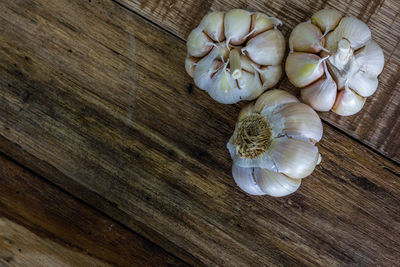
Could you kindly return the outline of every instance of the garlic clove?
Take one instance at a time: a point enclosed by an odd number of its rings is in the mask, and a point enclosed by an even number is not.
[[[226,102],[226,101],[230,102],[229,99],[230,92],[234,89],[237,88],[237,84],[228,72],[224,67],[217,71],[215,75],[212,78],[212,84],[210,85],[209,94],[213,96],[218,102],[222,101],[222,103]]]
[[[239,9],[233,9],[225,14],[224,23],[224,30],[227,44],[239,45],[246,41],[247,34],[249,33],[251,25],[251,13],[245,10]]]
[[[280,65],[274,65],[272,66],[263,66],[260,68],[255,67],[257,71],[260,75],[260,76],[262,83],[263,88],[266,89],[274,87],[279,81],[282,75],[282,66]]]
[[[346,89],[339,92],[335,103],[332,109],[332,111],[333,111],[339,115],[344,116],[349,116],[355,114],[361,110],[366,100],[366,98],[360,96],[354,92],[350,89]]]
[[[218,54],[216,56],[217,58],[222,60],[223,58],[223,62],[227,62],[228,59],[230,54],[230,50],[224,45],[226,44],[220,43],[213,49],[217,49],[218,50]]]
[[[238,116],[238,121],[240,121],[244,119],[248,116],[252,114],[254,109],[254,103],[250,103],[252,104],[248,104],[242,108]]]
[[[261,82],[258,72],[255,72],[254,74],[246,72],[243,72],[242,76],[237,80],[237,82],[239,89],[246,91],[250,93],[245,99],[248,100],[253,100],[255,99],[264,91]]]
[[[267,170],[268,169],[255,168],[253,172],[254,172],[253,176],[256,182],[260,189],[268,195],[276,197],[280,197],[288,195],[295,192],[299,188],[301,184],[301,179],[293,179],[285,175],[280,173]]]
[[[265,107],[266,108],[273,109],[278,106],[281,105],[289,103],[294,103],[299,102],[297,98],[289,93],[282,90],[276,89],[272,90],[270,90],[266,92],[259,97],[255,103],[254,108],[254,112],[255,112],[261,113]]]
[[[323,128],[322,123],[317,113],[311,108],[305,104],[301,103],[291,103],[280,107],[282,108],[275,109],[274,114],[271,120],[271,125],[280,125],[277,123],[272,122],[272,120],[277,120],[281,122],[282,126],[282,130],[281,134],[300,139],[305,138],[312,139],[315,143],[319,141],[322,137],[323,132]]]
[[[339,11],[332,9],[324,9],[315,13],[311,18],[311,22],[319,27],[325,34],[336,27],[342,17],[342,15]]]
[[[194,82],[196,86],[203,90],[207,90],[211,82],[212,75],[224,64],[220,61],[218,60],[214,60],[211,63],[207,64],[202,64],[198,63],[195,68],[194,73]]]
[[[232,174],[235,181],[238,186],[244,191],[252,195],[265,195],[266,193],[262,190],[258,184],[258,182],[254,176],[254,168],[241,167],[235,164],[233,164],[232,170]]]
[[[364,46],[364,47],[359,50],[355,52],[355,59],[357,63],[363,71],[367,72],[372,75],[378,76],[382,71],[384,66],[384,55],[382,49],[375,41],[371,40]]]
[[[269,154],[273,160],[275,164],[278,171],[292,178],[297,178],[295,179],[303,178],[311,174],[315,167],[318,161],[319,155],[318,150],[319,149],[312,144],[313,143],[291,138],[282,137],[273,139],[269,148]]]
[[[223,64],[220,60],[216,60],[220,51],[216,46],[209,54],[197,62],[197,64],[194,69],[194,75],[193,75],[196,86],[203,90],[206,90],[211,82],[211,78],[214,74]]]
[[[336,82],[332,78],[326,66],[326,62],[324,61],[325,76],[320,79],[312,84],[306,87],[301,90],[301,97],[304,102],[309,105],[315,110],[320,111],[329,111],[334,104],[336,98],[337,92],[337,86]]]
[[[230,73],[229,73],[224,66],[223,68],[220,68],[212,78],[207,90],[210,96],[220,103],[227,104],[232,104],[247,98],[251,93],[248,89],[246,90],[239,89],[236,82],[232,77]]]
[[[314,110],[321,111],[329,111],[332,107],[335,101],[337,93],[337,86],[335,82],[331,79],[327,79],[326,77],[321,78],[321,79],[306,87],[301,89],[301,99],[307,104],[311,106]]]
[[[361,96],[366,97],[370,96],[375,93],[376,90],[378,86],[378,81],[377,77],[369,74],[370,73],[360,71],[356,73],[349,79],[348,83],[349,87],[359,94]]]
[[[201,25],[203,25],[204,29],[208,36],[214,40],[214,41],[219,42],[223,41],[225,39],[224,30],[224,12],[216,11],[215,11],[206,15],[202,20],[200,24]]]
[[[246,55],[242,54],[240,55],[241,65],[242,70],[252,73],[256,72],[255,71],[255,68],[259,68],[260,67],[259,65],[252,62]]]
[[[324,67],[322,63],[322,59],[318,56],[313,54],[300,52],[294,52],[289,55],[286,61],[285,68],[287,76],[291,83],[297,87],[304,87],[312,83],[321,77],[324,73]]]
[[[278,20],[274,18],[269,17],[263,13],[257,12],[253,14],[252,13],[251,20],[251,31],[250,29],[251,34],[249,37],[251,38],[262,32],[272,29],[276,25],[278,25],[282,23]]]
[[[238,186],[244,191],[249,194],[254,195],[268,195],[276,197],[280,197],[288,195],[296,191],[300,187],[301,183],[301,179],[293,179],[283,174],[276,172],[270,171],[266,169],[258,168],[253,168],[241,167],[235,164],[234,164],[232,168],[232,173],[235,181]]]
[[[340,22],[336,29],[334,31],[327,35],[326,40],[326,48],[329,50],[333,50],[337,48],[339,41],[343,39],[347,39],[350,43],[351,48],[355,50],[359,49],[361,47],[367,43],[371,38],[371,33],[368,27],[365,23],[358,19],[353,17],[344,17]]]
[[[269,30],[256,36],[248,41],[246,47],[242,48],[243,53],[245,51],[250,59],[256,63],[262,65],[277,65],[281,63],[285,52],[285,41],[283,36],[281,32],[277,30]]]
[[[194,74],[194,70],[199,60],[198,58],[192,57],[188,55],[187,56],[185,60],[185,69],[188,74],[193,78]]]
[[[316,53],[320,52],[323,47],[324,43],[324,38],[322,38],[322,34],[319,28],[313,24],[308,22],[304,22],[297,25],[293,30],[291,34],[289,39],[289,43],[294,51]]]
[[[213,43],[211,39],[203,32],[203,27],[200,27],[200,26],[191,31],[187,39],[187,51],[189,55],[196,57],[201,57],[207,54],[213,47]]]

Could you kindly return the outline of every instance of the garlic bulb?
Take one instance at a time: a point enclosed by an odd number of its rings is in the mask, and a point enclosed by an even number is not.
[[[257,101],[244,107],[239,114],[234,133],[228,142],[227,147],[233,160],[232,174],[237,185],[246,192],[253,195],[268,195],[278,197],[293,193],[300,187],[301,179],[311,174],[316,166],[320,161],[320,155],[315,144],[322,138],[323,130],[321,120],[315,111],[308,106],[298,101],[296,97],[282,90],[273,89],[260,96]]]
[[[371,33],[367,25],[355,17],[344,17],[336,10],[325,9],[319,11],[312,16],[311,21],[302,23],[295,27],[289,39],[289,45],[291,50],[286,62],[285,69],[288,77],[292,84],[301,89],[301,97],[304,102],[318,111],[327,111],[331,110],[340,115],[345,116],[353,115],[361,110],[367,97],[372,95],[378,87],[378,76],[382,71],[384,64],[384,57],[382,49],[371,38]]]
[[[277,19],[258,12],[253,13],[240,9],[234,9],[225,13],[217,11],[210,13],[203,18],[199,26],[190,33],[187,40],[187,57],[185,61],[185,68],[188,74],[192,77],[197,87],[208,92],[210,96],[220,103],[230,104],[245,100],[252,100],[256,98],[266,90],[276,85],[282,75],[282,68],[281,64],[285,51],[285,41],[283,36],[276,27],[282,23]]]

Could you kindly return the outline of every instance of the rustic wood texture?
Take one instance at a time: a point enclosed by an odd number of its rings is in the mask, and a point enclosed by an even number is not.
[[[260,11],[283,20],[282,31],[287,41],[293,28],[298,24],[310,19],[313,13],[324,8],[335,8],[344,14],[354,16],[362,20],[370,27],[373,39],[382,47],[385,57],[385,67],[379,78],[379,87],[376,93],[368,98],[363,110],[354,116],[346,117],[338,116],[332,112],[319,114],[324,120],[337,127],[395,161],[400,162],[400,120],[398,119],[400,111],[400,3],[396,0],[359,0],[349,1],[345,0],[289,1],[262,1],[258,0],[246,1],[239,0],[229,1],[218,0],[184,1],[130,0],[117,0],[123,5],[138,13],[183,39],[198,25],[202,17],[210,11],[219,10],[228,10],[234,8],[242,8],[254,11]],[[299,90],[292,85],[285,76],[278,86],[299,96]]]
[[[10,266],[60,266],[64,267],[71,266],[112,266],[110,265],[90,256],[66,247],[45,238],[39,237],[22,226],[0,216],[0,265],[5,267]]]
[[[178,266],[184,266],[182,262],[154,244],[134,233],[117,222],[94,210],[72,196],[0,154],[0,221],[0,240],[7,248],[0,246],[0,257],[4,262],[17,264],[30,263],[39,266],[45,262],[50,266],[56,266],[51,263],[54,257],[59,258],[65,263],[74,263],[74,266],[94,266],[85,264],[85,260],[77,265],[76,259],[94,258],[91,263],[99,262],[103,265],[126,266],[163,266],[167,264]],[[58,243],[51,253],[47,253],[47,248],[51,247],[54,242]],[[38,247],[37,251],[32,251],[28,246]],[[64,251],[75,251],[67,253],[68,257],[64,259]],[[17,235],[15,229],[25,229]],[[43,254],[36,258],[34,253]],[[15,222],[24,226],[15,226]],[[41,250],[44,245],[46,252]],[[24,250],[17,246],[24,246]],[[39,239],[52,241],[39,241]],[[82,253],[86,256],[78,256]],[[37,241],[41,245],[36,245]],[[35,237],[37,234],[40,238]]]
[[[396,265],[400,256],[400,178],[400,166],[382,157],[329,125],[324,124],[324,137],[319,146],[323,161],[295,194],[285,198],[253,197],[245,194],[236,187],[230,173],[231,161],[225,146],[232,131],[241,105],[223,105],[215,103],[208,95],[193,88],[192,81],[185,73],[183,64],[186,53],[185,42],[112,1],[43,1],[9,1],[0,2],[0,95],[0,150],[32,169],[79,198],[102,211],[191,264],[256,265]]]

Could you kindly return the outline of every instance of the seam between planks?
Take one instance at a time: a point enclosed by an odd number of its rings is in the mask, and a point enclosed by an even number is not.
[[[34,175],[39,179],[49,185],[64,193],[69,197],[76,201],[81,205],[88,207],[98,213],[102,216],[110,220],[117,225],[121,226],[123,229],[132,233],[143,239],[156,245],[163,250],[172,257],[174,257],[189,265],[185,260],[170,252],[166,250],[162,247],[152,241],[126,226],[122,223],[105,213],[101,210],[94,206],[84,201],[50,180],[43,176],[39,174],[27,166],[23,165],[13,158],[6,154],[0,151],[0,155],[6,159]],[[54,241],[62,245],[66,245],[75,248],[84,253],[86,253],[86,250],[67,241],[48,231],[44,228],[40,226],[37,228],[33,228],[19,220],[25,218],[17,213],[11,210],[11,214],[15,214],[18,219],[12,218],[0,212],[0,215],[5,217],[28,229],[34,233],[37,231],[44,233]],[[88,256],[92,257],[101,261],[109,264],[116,265],[115,263],[104,258],[99,257],[91,253],[87,253]],[[91,191],[95,193],[97,192]]]
[[[324,119],[320,118],[323,123],[331,127],[339,132],[345,136],[346,136],[367,148],[379,156],[388,160],[398,166],[400,166],[400,163],[386,155],[364,142],[348,133]],[[119,6],[125,9],[143,19],[148,22],[152,25],[168,33],[178,39],[184,42],[186,42],[186,40],[164,27],[159,24],[158,24],[145,16],[137,12],[137,11],[122,3],[117,0],[111,0]],[[281,83],[282,79],[281,80],[279,84]]]
[[[85,249],[79,246],[73,244],[49,232],[44,228],[40,226],[36,227],[36,228],[29,225],[22,221],[27,219],[14,211],[10,211],[10,215],[0,212],[0,216],[7,219],[16,224],[26,229],[31,232],[37,236],[42,237],[42,234],[47,239],[64,247],[67,249],[71,248],[76,250],[81,253],[90,257],[111,265],[117,265],[117,264],[107,259],[102,258],[95,255],[89,252]],[[14,161],[4,154],[0,152],[0,155],[11,161],[15,163]],[[28,169],[23,166],[17,164],[26,170]],[[4,205],[0,202],[0,206],[4,207]],[[48,181],[41,178],[40,176],[41,180]],[[33,173],[36,175],[38,174]]]

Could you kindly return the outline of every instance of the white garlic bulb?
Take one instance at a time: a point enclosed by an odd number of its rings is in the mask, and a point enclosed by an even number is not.
[[[382,71],[384,64],[384,57],[382,49],[371,38],[371,33],[367,25],[355,17],[344,17],[336,10],[325,9],[319,11],[312,16],[311,21],[299,24],[292,32],[288,42],[291,50],[286,62],[285,69],[288,77],[292,84],[301,89],[301,97],[303,101],[318,111],[327,111],[331,110],[340,115],[345,116],[353,115],[361,110],[367,97],[372,95],[378,87],[378,76]]]
[[[245,100],[252,100],[256,98],[266,90],[276,85],[282,74],[282,61],[285,51],[285,41],[283,36],[276,27],[282,23],[277,19],[258,12],[253,13],[240,9],[234,9],[225,13],[217,11],[210,13],[203,18],[199,26],[190,33],[187,40],[187,57],[185,61],[185,67],[187,72],[193,79],[197,87],[208,92],[210,96],[220,103],[230,104]]]
[[[227,145],[229,151],[233,160],[232,174],[238,186],[247,193],[254,195],[268,195],[278,197],[290,194],[298,189],[302,179],[311,174],[316,166],[320,161],[320,155],[315,144],[322,138],[323,130],[320,118],[312,108],[298,101],[296,97],[282,90],[275,89],[267,92],[260,96],[257,101],[246,106],[240,112],[234,132]]]

